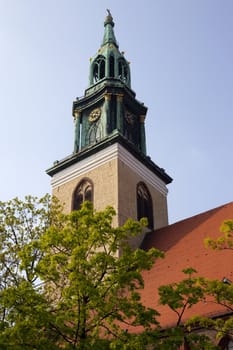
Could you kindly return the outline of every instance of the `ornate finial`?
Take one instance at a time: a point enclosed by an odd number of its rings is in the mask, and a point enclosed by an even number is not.
[[[108,13],[109,14],[107,15],[112,17],[111,13],[109,9],[106,9]]]
[[[112,15],[110,10],[108,9],[106,9],[108,14],[107,15],[106,20],[105,18],[105,23],[110,23],[113,27],[114,25]]]
[[[107,15],[105,20],[105,24],[112,24],[110,25],[114,26],[113,18],[109,9],[105,9],[107,10]]]

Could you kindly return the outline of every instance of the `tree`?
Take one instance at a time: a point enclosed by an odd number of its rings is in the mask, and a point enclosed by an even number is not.
[[[140,349],[149,342],[150,336],[158,326],[156,311],[146,307],[141,303],[139,290],[143,287],[142,270],[150,269],[157,258],[163,257],[163,253],[155,249],[146,252],[139,249],[132,251],[127,242],[128,237],[139,234],[146,221],[135,222],[129,219],[122,227],[112,228],[112,219],[116,212],[110,207],[101,212],[94,212],[91,203],[86,202],[80,210],[65,215],[57,202],[46,196],[41,199],[27,197],[25,201],[15,200],[0,205],[1,254],[0,261],[2,269],[1,276],[0,305],[1,318],[0,323],[0,344],[2,349],[57,349],[61,347],[67,349],[102,349],[111,347],[117,349]],[[131,335],[127,332],[127,328],[141,326],[141,334],[137,337]]]
[[[48,317],[46,312],[47,302],[43,297],[42,286],[37,269],[38,264],[44,254],[39,247],[39,241],[41,237],[51,225],[55,218],[62,209],[55,199],[51,200],[50,196],[47,195],[42,198],[27,196],[23,202],[17,198],[6,202],[0,202],[0,349],[32,349],[36,340],[38,344],[38,349],[47,349],[46,344],[53,350],[52,343],[48,342],[42,331]]]
[[[218,349],[207,335],[200,332],[196,332],[197,327],[197,318],[192,318],[185,323],[183,319],[186,311],[198,303],[205,300],[207,291],[204,285],[205,280],[206,279],[194,276],[198,272],[192,268],[188,268],[183,270],[185,277],[183,280],[159,287],[159,294],[160,298],[159,300],[162,305],[167,305],[177,316],[177,321],[175,326],[170,329],[164,331],[162,342],[162,349],[179,349],[182,344],[186,344],[190,350],[209,349]],[[204,319],[200,317],[199,321]],[[198,324],[200,327],[200,321]]]
[[[228,249],[233,250],[233,220],[226,220],[221,224],[220,229],[220,233],[221,231],[222,235],[216,239],[211,239],[213,238],[207,237],[204,242],[206,246],[211,248],[215,250],[217,249],[219,250]]]
[[[100,212],[95,212],[90,202],[86,202],[80,210],[65,215],[57,200],[47,195],[40,199],[29,196],[23,201],[17,199],[4,203],[0,203],[0,348],[4,350],[16,350],[29,349],[40,350],[77,349],[82,350],[91,349],[140,350],[149,347],[150,350],[178,350],[184,343],[191,349],[217,349],[212,340],[196,329],[215,329],[219,338],[233,333],[233,317],[219,320],[196,316],[185,322],[183,317],[187,309],[191,308],[197,303],[211,297],[211,302],[215,302],[224,306],[229,312],[233,312],[233,284],[219,281],[211,281],[205,278],[196,276],[196,271],[191,268],[183,270],[185,277],[182,281],[159,287],[160,303],[171,308],[177,314],[177,324],[169,329],[161,329],[157,319],[158,314],[156,310],[145,307],[140,298],[140,291],[144,286],[141,272],[146,269],[150,269],[157,259],[164,257],[163,253],[155,249],[146,252],[140,249],[132,250],[127,242],[129,238],[140,233],[146,222],[142,219],[139,223],[129,219],[122,227],[112,228],[112,220],[115,213],[111,206]],[[229,220],[223,224],[224,239],[215,241],[208,238],[209,245],[215,249],[231,249],[233,221]]]
[[[220,339],[224,337],[233,337],[233,315],[232,317],[233,309],[233,283],[228,279],[224,277],[222,281],[216,280],[211,280],[204,278],[199,279],[202,286],[204,288],[206,301],[209,297],[212,302],[217,303],[225,308],[226,312],[226,317],[214,320],[209,319],[205,317],[201,317],[197,316],[192,318],[189,322],[190,325],[197,325],[200,327],[204,327],[208,329],[214,329],[217,333],[217,339]],[[208,236],[204,241],[206,247],[209,247],[214,250],[233,250],[233,220],[225,220],[220,227],[220,231],[222,234],[217,239],[213,239]]]

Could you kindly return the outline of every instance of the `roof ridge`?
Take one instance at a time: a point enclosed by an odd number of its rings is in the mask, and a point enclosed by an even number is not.
[[[205,211],[194,215],[180,220],[171,224],[168,225],[155,230],[153,231],[156,232],[157,232],[161,230],[175,225],[178,224],[182,223],[182,222],[190,220],[203,215],[208,214],[215,211],[228,206],[231,205],[233,205],[233,201],[231,201],[219,206]]]

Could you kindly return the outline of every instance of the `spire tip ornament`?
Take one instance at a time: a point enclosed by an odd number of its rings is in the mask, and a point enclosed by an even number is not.
[[[108,16],[112,17],[111,13],[109,9],[106,9],[108,14]]]
[[[112,14],[111,15],[110,9],[106,9],[107,13],[107,14],[104,24],[106,25],[107,24],[111,24],[113,28],[114,24]]]

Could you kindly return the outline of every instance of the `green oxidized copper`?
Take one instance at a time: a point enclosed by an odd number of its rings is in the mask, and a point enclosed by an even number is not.
[[[104,34],[101,46],[92,59],[90,65],[89,86],[85,91],[85,96],[75,101],[73,105],[73,114],[75,118],[75,131],[74,154],[78,153],[83,150],[90,149],[101,143],[113,137],[119,137],[131,147],[140,153],[146,155],[146,148],[144,120],[147,110],[147,108],[135,98],[136,95],[131,88],[130,70],[129,63],[124,57],[124,53],[119,51],[119,47],[114,32],[114,24],[113,17],[108,9],[104,24]]]
[[[108,15],[105,20],[104,24],[105,28],[104,36],[102,44],[102,46],[112,43],[118,48],[118,45],[115,37],[114,30],[113,31],[114,24],[112,16],[109,9],[107,9]]]
[[[118,79],[126,84],[129,88],[131,87],[130,76],[130,71],[129,64],[126,60],[123,53],[119,51],[118,44],[115,37],[114,30],[114,24],[112,16],[108,9],[108,14],[105,20],[104,25],[104,35],[103,39],[102,44],[96,55],[91,60],[90,72],[89,85],[91,86],[97,83],[103,79],[108,78]]]

